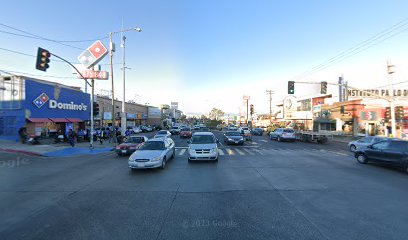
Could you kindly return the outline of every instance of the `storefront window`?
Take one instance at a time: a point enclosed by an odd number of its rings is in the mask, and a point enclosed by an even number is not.
[[[25,89],[23,80],[19,78],[15,77],[2,77],[4,78],[0,78],[0,109],[21,109],[21,103],[25,96]]]

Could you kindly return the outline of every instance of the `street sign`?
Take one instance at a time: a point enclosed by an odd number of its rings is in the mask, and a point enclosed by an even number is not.
[[[81,79],[85,78],[86,79],[90,79],[107,80],[109,77],[109,73],[107,71],[103,71],[87,70],[83,70],[79,72],[81,72],[82,76],[78,74],[77,73],[77,77]]]
[[[99,62],[108,53],[108,49],[103,45],[101,41],[99,41],[99,40],[95,42],[77,57],[79,61],[84,67],[88,69]]]

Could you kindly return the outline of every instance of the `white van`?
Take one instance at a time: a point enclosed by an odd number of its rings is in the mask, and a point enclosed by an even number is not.
[[[218,141],[212,132],[197,132],[192,135],[192,139],[188,141],[189,145],[189,150],[188,148],[189,155],[188,160],[190,161],[201,160],[211,160],[218,161],[218,149],[217,145]]]

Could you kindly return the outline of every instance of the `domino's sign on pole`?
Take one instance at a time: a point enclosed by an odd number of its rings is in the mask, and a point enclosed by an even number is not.
[[[88,69],[99,62],[108,53],[108,49],[103,45],[101,41],[100,42],[99,40],[95,42],[83,52],[79,55],[78,59],[81,64],[86,68]]]

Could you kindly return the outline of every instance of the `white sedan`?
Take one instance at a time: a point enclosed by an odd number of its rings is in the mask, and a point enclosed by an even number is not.
[[[146,142],[142,145],[129,157],[128,164],[131,169],[157,168],[159,167],[163,169],[165,168],[167,161],[175,157],[175,145],[174,141],[170,138],[154,138],[156,139],[151,139]]]

